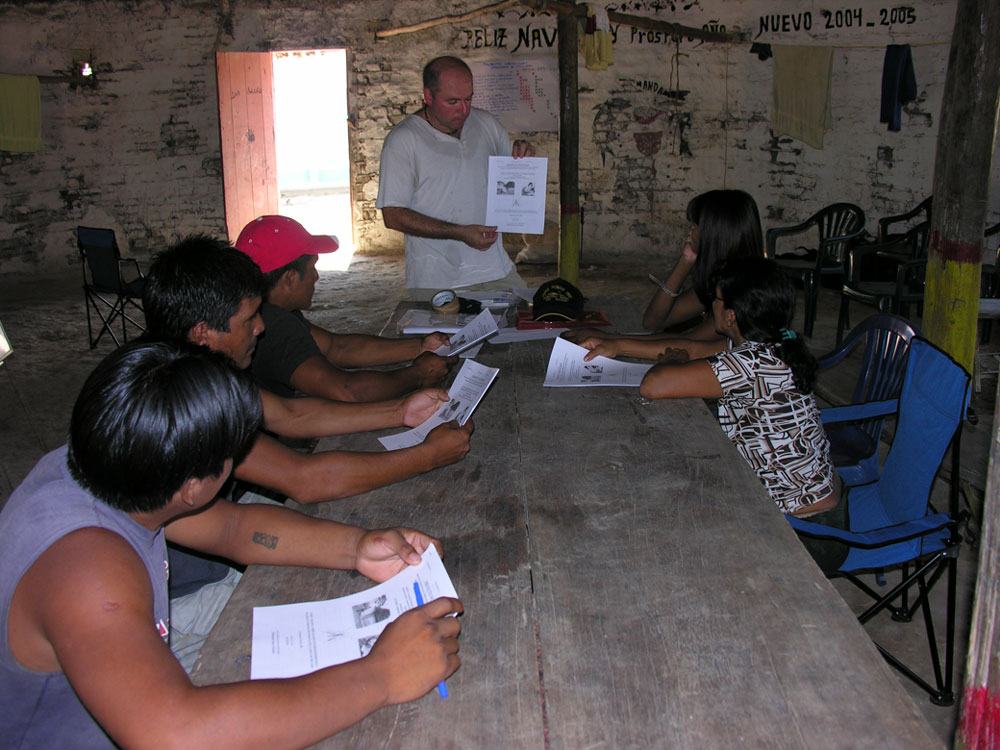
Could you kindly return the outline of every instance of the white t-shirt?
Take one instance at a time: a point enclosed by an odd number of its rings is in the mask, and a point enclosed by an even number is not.
[[[393,129],[386,138],[381,154],[379,188],[376,207],[404,207],[436,219],[462,225],[485,224],[489,156],[511,156],[511,142],[503,126],[489,112],[473,108],[463,126],[460,139],[440,132],[418,115],[411,115]],[[407,234],[405,238],[406,287],[436,289],[462,287],[503,278],[515,268],[503,247],[501,236],[488,250],[479,251],[458,240],[427,239]]]

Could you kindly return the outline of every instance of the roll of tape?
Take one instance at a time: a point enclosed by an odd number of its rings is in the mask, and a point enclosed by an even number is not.
[[[431,299],[432,308],[436,311],[446,313],[458,313],[460,304],[456,293],[452,290],[441,290],[433,295]]]

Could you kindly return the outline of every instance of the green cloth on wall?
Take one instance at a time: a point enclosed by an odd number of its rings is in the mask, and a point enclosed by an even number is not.
[[[16,152],[33,152],[42,149],[40,87],[38,78],[34,76],[0,74],[0,150]]]
[[[787,135],[799,140],[817,149],[823,149],[824,131],[832,129],[831,84],[833,48],[772,45],[774,59],[771,128],[776,136]]]

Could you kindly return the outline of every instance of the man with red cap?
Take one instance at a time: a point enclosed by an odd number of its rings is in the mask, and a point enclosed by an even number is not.
[[[449,340],[441,334],[431,334],[420,339],[394,339],[358,334],[337,334],[310,323],[301,312],[310,309],[318,275],[316,268],[318,255],[335,251],[339,245],[334,237],[311,234],[294,219],[269,214],[253,220],[242,231],[235,245],[259,266],[265,277],[266,299],[260,310],[265,327],[252,362],[251,371],[261,386],[279,395],[291,397],[296,391],[333,400],[359,402],[389,399],[419,388],[437,385],[447,374],[456,358],[440,358],[432,352]],[[408,366],[389,370],[361,370],[355,369],[413,361]]]

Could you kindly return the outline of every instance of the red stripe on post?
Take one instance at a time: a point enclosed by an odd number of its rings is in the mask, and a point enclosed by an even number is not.
[[[942,236],[937,230],[931,233],[930,246],[931,252],[946,261],[951,261],[959,263],[981,263],[983,243],[970,243],[948,239]]]
[[[1000,697],[984,686],[966,688],[964,696],[961,721],[957,735],[957,739],[966,750],[992,750],[1000,739]]]

